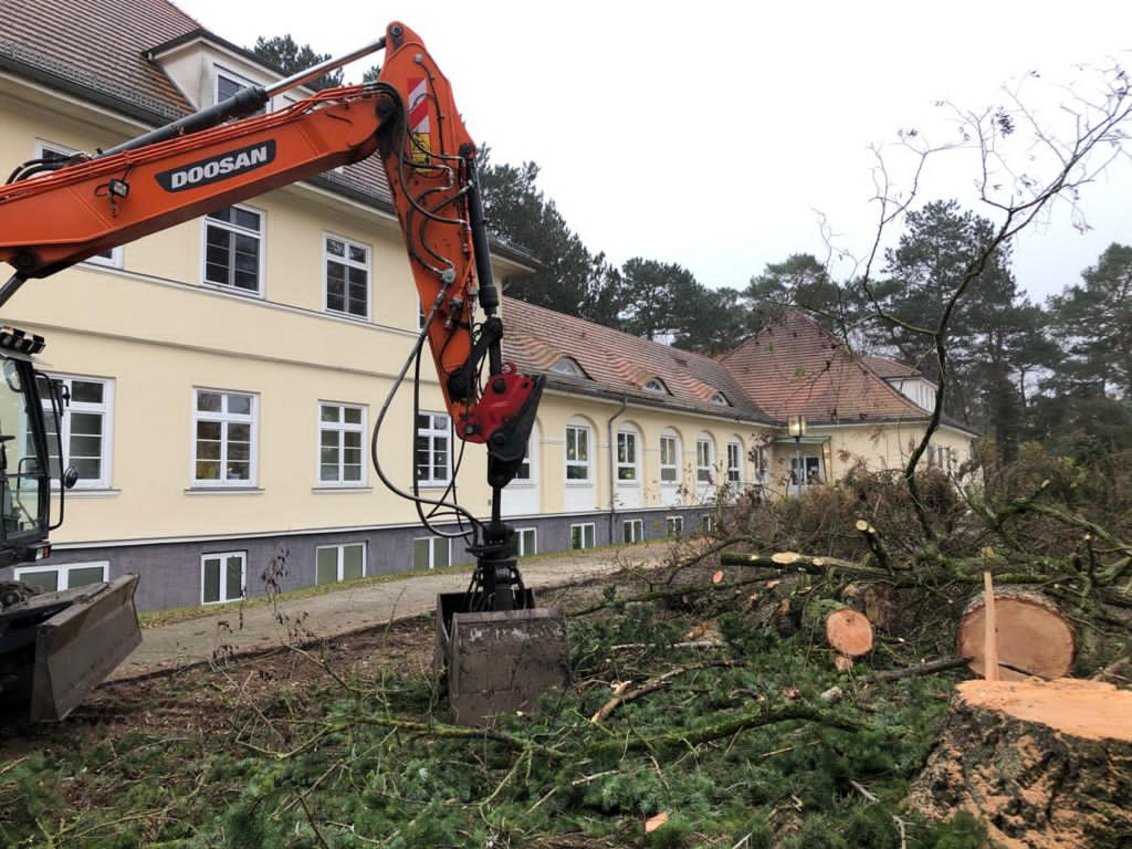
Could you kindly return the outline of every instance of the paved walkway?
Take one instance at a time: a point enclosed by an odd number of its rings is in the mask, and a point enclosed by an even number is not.
[[[266,650],[289,641],[287,624],[281,624],[272,605],[259,602],[242,609],[229,608],[214,614],[144,629],[142,644],[109,676],[108,680],[126,679],[209,660],[223,653],[237,654]],[[435,611],[437,593],[466,590],[472,569],[466,572],[420,575],[368,584],[357,584],[320,595],[279,602],[278,608],[284,623],[290,623],[305,638],[327,638]],[[652,543],[621,549],[612,548],[537,559],[521,564],[525,584],[533,589],[552,588],[611,573],[628,564],[654,565],[669,551],[667,543]]]

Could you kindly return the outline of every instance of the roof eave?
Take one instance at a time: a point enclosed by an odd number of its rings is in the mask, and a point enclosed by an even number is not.
[[[663,410],[675,410],[686,413],[744,423],[769,427],[774,427],[773,421],[752,411],[744,411],[739,408],[688,404],[668,396],[664,398],[646,396],[629,388],[623,389],[577,380],[564,379],[551,373],[545,373],[547,388],[575,395],[581,395],[620,402],[625,401],[635,406],[646,407]]]
[[[183,112],[171,106],[167,112],[151,110],[135,102],[83,84],[80,77],[58,74],[0,52],[0,71],[8,71],[22,80],[42,85],[53,90],[79,98],[86,103],[111,110],[131,119],[153,126],[163,125],[181,116]]]

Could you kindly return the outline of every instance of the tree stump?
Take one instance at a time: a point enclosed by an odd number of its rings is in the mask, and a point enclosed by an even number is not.
[[[1075,647],[1074,633],[1067,620],[1052,602],[1031,591],[1003,588],[995,591],[999,672],[999,680],[1023,680],[1034,675],[1049,679],[1065,677],[1071,673]],[[957,637],[957,656],[972,658],[970,667],[975,674],[984,676],[984,639],[986,611],[984,594],[979,594],[970,604],[960,620]]]
[[[1070,849],[1125,849],[1132,836],[1132,693],[1100,682],[1065,679],[1049,682],[1033,680],[1016,682],[972,680],[962,683],[938,734],[924,770],[911,789],[907,804],[931,818],[945,819],[964,808],[987,822],[990,839],[1008,849]]]
[[[843,608],[827,614],[825,622],[826,641],[842,656],[851,660],[864,655],[872,651],[874,639],[872,625],[865,615],[849,608]]]

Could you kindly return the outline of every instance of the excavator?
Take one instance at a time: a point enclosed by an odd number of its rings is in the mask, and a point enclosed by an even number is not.
[[[453,711],[461,721],[478,722],[492,713],[521,707],[567,675],[564,626],[558,613],[537,607],[512,555],[512,530],[501,518],[501,494],[522,464],[542,390],[542,377],[525,375],[503,360],[499,291],[493,279],[476,153],[445,78],[415,32],[395,21],[380,39],[346,56],[320,63],[272,85],[244,88],[231,98],[94,155],[38,159],[22,164],[0,188],[0,259],[15,270],[0,290],[0,307],[28,280],[46,277],[116,246],[319,173],[378,155],[384,167],[425,319],[415,350],[418,357],[427,341],[456,435],[487,447],[491,519],[479,519],[462,508],[476,565],[467,590],[437,599],[438,653],[445,662]],[[110,583],[42,593],[10,580],[0,586],[0,703],[34,721],[63,719],[141,640],[133,598],[138,576],[128,574]],[[52,467],[52,456],[64,457],[57,427],[50,426],[67,402],[63,387],[36,368],[35,356],[46,346],[44,338],[3,326],[0,337],[0,524],[0,568],[37,561],[50,555],[49,533],[62,523],[66,489],[75,483],[75,471]],[[370,53],[386,50],[379,76],[373,83],[327,88],[270,112],[272,99]],[[420,492],[405,493],[383,475],[375,452],[374,462],[387,485],[421,505]]]

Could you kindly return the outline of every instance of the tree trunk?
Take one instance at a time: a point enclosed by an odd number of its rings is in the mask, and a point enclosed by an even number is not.
[[[923,773],[913,784],[907,804],[932,818],[948,818],[959,808],[972,812],[988,823],[990,838],[1008,849],[1047,849],[1077,847],[1092,849],[1124,849],[1132,838],[1132,812],[1127,805],[1132,793],[1132,693],[1098,682],[1063,679],[1057,681],[963,682],[942,725]]]
[[[1052,602],[1035,592],[1010,588],[995,589],[999,675],[1000,680],[1022,680],[1033,675],[1049,679],[1066,677],[1071,672],[1075,647],[1074,633],[1067,620]],[[984,655],[984,639],[986,615],[985,594],[979,594],[969,605],[960,621],[957,638],[957,656],[972,658],[971,669],[976,675],[985,676]]]

